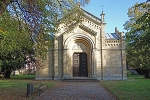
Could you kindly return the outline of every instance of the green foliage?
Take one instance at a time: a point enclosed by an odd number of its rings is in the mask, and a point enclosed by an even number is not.
[[[7,13],[3,13],[3,14],[0,18],[0,30],[2,38],[0,40],[0,66],[1,70],[0,70],[2,74],[6,77],[7,77],[6,73],[7,74],[9,74],[14,70],[19,68],[23,66],[24,66],[24,56],[28,51],[32,49],[32,46],[33,44],[28,33],[25,29],[25,27],[19,26],[19,25],[18,21],[14,18],[13,18],[6,12]],[[9,77],[9,75],[8,75],[8,79]]]
[[[54,45],[53,46],[53,41],[55,38],[55,32],[56,34],[59,30],[58,28],[60,24],[63,24],[65,27],[66,32],[63,33],[68,33],[75,25],[70,26],[72,25],[70,24],[76,24],[80,22],[81,21],[80,17],[82,13],[81,9],[80,9],[78,0],[43,0],[45,1],[41,0],[36,1],[34,0],[25,0],[21,1],[16,1],[9,4],[9,7],[12,9],[8,9],[10,13],[14,16],[18,17],[18,19],[25,22],[29,28],[30,29],[29,31],[33,40],[35,44],[33,48],[35,48],[35,55],[43,59],[46,59],[46,56],[48,49],[52,49]],[[89,0],[80,0],[80,6],[83,6],[89,2]]]
[[[0,62],[3,73],[9,72],[9,73],[17,68],[21,67],[22,64],[23,66],[24,61],[23,59],[26,53],[27,54],[30,50],[36,57],[36,66],[39,67],[41,63],[40,59],[45,60],[47,57],[47,53],[49,49],[53,49],[54,44],[53,44],[55,37],[55,32],[56,34],[59,30],[59,25],[61,25],[65,26],[65,30],[67,30],[63,33],[67,33],[70,31],[80,22],[81,22],[81,15],[83,15],[82,10],[80,9],[78,0],[13,0],[9,1],[11,0],[4,1],[6,0],[0,0],[0,5],[4,5],[5,6],[0,6],[0,41],[1,42],[0,47]],[[80,0],[80,6],[83,6],[89,2],[89,0]]]
[[[140,4],[136,3],[135,5],[130,8],[129,9],[128,11],[129,21],[126,22],[124,26],[127,31],[126,36],[126,44],[127,60],[128,66],[131,66],[140,69],[149,70],[150,68],[150,50],[150,24],[149,26],[150,20],[150,4],[148,3],[142,3]]]
[[[131,74],[131,73],[128,69],[127,71],[127,76],[130,76]]]

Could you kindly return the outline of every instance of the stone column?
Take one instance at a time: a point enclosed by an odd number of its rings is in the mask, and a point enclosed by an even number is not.
[[[62,79],[63,75],[63,36],[61,34],[58,38],[58,78],[61,79]]]
[[[92,56],[92,69],[93,67],[92,71],[93,73],[92,77],[95,78],[97,77],[97,60],[96,51],[97,53],[96,49],[93,49]]]
[[[126,64],[126,54],[125,49],[123,49],[122,53],[122,57],[123,63],[122,61],[123,65],[123,80],[127,79]]]
[[[91,50],[90,53],[90,60],[91,72],[91,78],[94,74],[94,70],[93,61],[93,50]]]
[[[54,50],[49,50],[49,58],[48,56],[49,60],[48,58],[49,64],[49,76],[50,74],[49,78],[52,79],[54,78]]]
[[[106,54],[105,41],[105,27],[106,23],[104,21],[101,25],[100,34],[100,52],[101,66],[101,77],[99,77],[99,80],[103,79],[101,80],[103,80],[105,72],[104,71],[104,70],[106,66],[106,60],[105,56]]]
[[[56,38],[54,41],[54,80],[58,80],[59,79],[58,74],[58,40]]]
[[[64,49],[63,54],[63,78],[68,78],[67,71],[68,67],[67,69],[67,49]]]
[[[123,74],[122,79],[123,80],[127,79],[126,68],[126,58],[125,45],[125,40],[123,38],[124,34],[123,36],[123,33],[121,33],[121,37],[122,35],[121,40],[121,54],[122,52],[121,56],[121,60],[122,70],[122,76]]]
[[[59,49],[58,52],[58,75],[59,79],[62,79],[63,75],[63,53],[62,49]]]
[[[101,72],[102,68],[101,70],[101,55],[100,57],[101,53],[100,55],[100,50],[96,49],[95,51],[95,55],[96,67],[96,75],[98,80],[101,80],[102,73]]]

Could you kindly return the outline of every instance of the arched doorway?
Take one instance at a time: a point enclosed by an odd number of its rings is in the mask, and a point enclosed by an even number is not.
[[[64,60],[63,58],[64,65],[63,70],[64,77],[70,77],[68,78],[75,77],[89,77],[94,74],[94,68],[92,64],[94,64],[93,55],[93,50],[94,44],[93,40],[89,37],[87,36],[89,35],[79,34],[75,34],[71,36],[66,39],[64,43],[64,47],[65,51],[63,52],[64,58],[63,56]]]
[[[88,73],[87,62],[87,54],[84,52],[82,52],[78,53],[80,52],[75,52],[73,55],[73,77],[88,77]]]

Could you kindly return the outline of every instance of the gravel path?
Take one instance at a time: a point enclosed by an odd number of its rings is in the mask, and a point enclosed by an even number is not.
[[[45,93],[43,95],[40,99],[41,100],[116,100],[114,96],[113,96],[107,91],[103,88],[99,82],[62,82],[55,87],[49,90]]]

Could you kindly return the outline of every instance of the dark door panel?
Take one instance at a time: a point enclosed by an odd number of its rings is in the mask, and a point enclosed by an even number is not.
[[[87,63],[87,54],[85,53],[74,53],[73,56],[73,77],[87,77],[88,76]]]
[[[80,53],[80,77],[87,77],[88,76],[87,73],[87,54],[85,53]]]
[[[74,55],[73,53],[73,77],[79,77],[79,53],[75,53]]]

